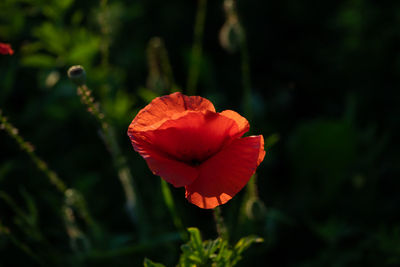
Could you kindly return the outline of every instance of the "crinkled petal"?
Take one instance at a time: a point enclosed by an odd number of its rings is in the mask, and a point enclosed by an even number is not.
[[[210,111],[215,112],[215,109],[212,103],[208,100],[199,96],[186,96],[179,92],[177,92],[172,94],[156,98],[149,104],[139,112],[128,128],[137,131],[143,131],[156,129],[167,120],[179,118],[183,112],[188,111],[202,111],[200,112]]]
[[[201,208],[207,209],[211,209],[228,201],[244,187],[256,170],[257,166],[261,163],[265,155],[263,138],[260,134],[259,136],[253,136],[237,139],[199,167],[199,177],[191,184],[186,186],[186,196],[187,200]]]
[[[240,137],[249,130],[250,126],[249,123],[246,118],[242,117],[241,115],[234,111],[230,110],[226,110],[220,113],[220,114],[233,120],[237,123],[238,127],[238,132],[236,135],[236,137]]]
[[[193,111],[187,111],[185,115],[175,120],[168,120],[156,130],[148,131],[128,131],[128,134],[131,139],[134,149],[142,155],[147,162],[152,171],[177,187],[187,185],[193,182],[197,174],[193,170],[197,169],[199,165],[231,143],[238,130],[237,124],[232,120],[217,113],[211,112],[204,113]],[[170,169],[166,161],[174,161],[174,167]],[[174,170],[178,171],[177,178],[174,177]],[[187,171],[188,172],[187,179],[183,174]]]
[[[237,131],[237,126],[234,121],[217,113],[209,112],[204,113],[191,111],[178,119],[174,120],[168,120],[156,130],[147,132],[142,134],[147,142],[151,144],[153,148],[166,154],[173,158],[189,164],[199,164],[207,159],[216,153],[233,140],[234,136]]]
[[[142,156],[145,159],[148,166],[153,173],[154,174],[159,176],[176,187],[181,187],[191,183],[198,177],[198,171],[196,168],[182,162],[172,159],[167,155],[161,153],[144,145],[139,145],[140,149],[137,150]],[[134,144],[134,141],[132,141],[134,147],[138,147],[138,145]]]

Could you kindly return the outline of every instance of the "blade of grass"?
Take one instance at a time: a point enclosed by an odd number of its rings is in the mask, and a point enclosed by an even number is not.
[[[198,4],[196,17],[194,31],[194,40],[191,53],[189,71],[187,85],[187,95],[195,95],[196,93],[197,86],[200,69],[199,67],[201,61],[203,36],[204,31],[206,14],[207,10],[207,0],[198,0]]]
[[[146,240],[148,237],[148,225],[146,222],[146,217],[144,211],[138,198],[138,195],[132,174],[130,168],[128,167],[126,159],[122,153],[117,140],[113,126],[107,121],[104,114],[100,108],[100,104],[96,102],[92,96],[92,91],[86,86],[86,73],[82,66],[72,66],[68,71],[68,76],[77,86],[77,92],[81,99],[81,102],[87,107],[87,111],[96,119],[100,126],[102,138],[111,155],[112,159],[125,194],[127,211],[132,222],[138,226],[139,230],[139,236],[141,240]]]
[[[181,232],[181,236],[183,240],[187,240],[187,233],[184,227],[181,219],[178,215],[176,210],[174,201],[168,184],[165,180],[161,179],[161,188],[164,201],[166,205],[173,220],[173,222],[176,228]]]
[[[46,177],[50,183],[54,185],[56,189],[66,197],[69,191],[74,189],[69,189],[58,175],[52,170],[48,167],[47,163],[36,154],[33,146],[29,142],[25,141],[19,133],[18,129],[13,126],[2,114],[0,109],[0,130],[2,129],[6,131],[8,135],[14,139],[22,150],[27,153],[27,154],[37,167]],[[91,216],[86,204],[85,200],[82,196],[75,204],[80,207],[79,210],[80,214],[85,221],[85,223],[93,229],[98,229],[97,224]],[[14,211],[19,212],[17,209]]]

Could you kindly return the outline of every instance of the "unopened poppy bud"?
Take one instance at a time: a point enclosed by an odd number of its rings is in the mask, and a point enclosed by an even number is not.
[[[233,53],[236,52],[241,45],[244,37],[244,34],[241,26],[237,19],[230,19],[226,21],[226,22],[222,27],[219,35],[220,43],[223,48],[229,52]]]
[[[68,72],[68,76],[77,86],[81,86],[85,84],[86,82],[86,73],[83,67],[79,65],[77,65],[69,68]]]
[[[149,48],[152,48],[157,49],[163,46],[164,46],[163,41],[161,38],[157,37],[154,37],[150,39],[149,44]]]
[[[228,15],[233,13],[234,11],[235,13],[235,2],[232,0],[225,0],[223,5],[224,7],[225,13],[228,14]]]
[[[249,199],[246,204],[246,213],[249,218],[253,220],[260,220],[265,217],[266,213],[266,208],[263,202],[257,198],[251,198],[253,199]]]

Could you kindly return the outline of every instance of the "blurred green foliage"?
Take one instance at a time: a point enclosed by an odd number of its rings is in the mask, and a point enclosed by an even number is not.
[[[178,266],[182,267],[203,266],[221,267],[228,266],[235,266],[242,257],[242,253],[250,247],[252,243],[258,243],[263,242],[262,238],[254,236],[242,237],[232,249],[226,240],[219,238],[212,240],[203,241],[200,233],[198,229],[193,227],[187,229],[190,234],[190,240],[185,244],[181,246],[182,253],[179,260]],[[144,267],[161,267],[165,265],[155,263],[146,258],[144,262]]]
[[[145,257],[172,266],[180,261],[180,245],[187,242],[182,227],[196,226],[206,240],[215,240],[217,235],[211,212],[199,209],[185,201],[183,190],[164,186],[148,169],[144,161],[134,152],[126,135],[127,127],[137,112],[156,96],[179,90],[185,91],[189,71],[197,1],[59,0],[0,0],[0,42],[11,43],[16,54],[0,57],[0,108],[24,138],[35,147],[35,151],[78,197],[84,197],[93,221],[80,211],[81,207],[53,187],[30,159],[4,131],[0,131],[0,266],[142,266]],[[267,154],[257,173],[257,188],[252,189],[259,198],[250,198],[245,189],[221,209],[233,245],[247,235],[261,236],[265,242],[253,246],[245,252],[239,266],[398,266],[400,262],[400,185],[399,126],[400,122],[399,87],[400,56],[398,49],[400,22],[400,1],[342,1],[238,1],[236,8],[246,35],[250,66],[251,91],[243,87],[241,54],[226,52],[219,42],[220,30],[226,21],[222,1],[208,1],[201,57],[196,62],[199,69],[197,93],[211,100],[219,111],[232,108],[247,117],[251,106],[251,132],[265,136]],[[114,127],[118,142],[128,160],[147,217],[144,223],[149,229],[149,237],[142,241],[137,224],[132,223],[125,209],[125,197],[109,152],[102,142],[97,122],[80,102],[75,86],[68,80],[66,73],[69,66],[83,64],[87,73],[87,84]]]

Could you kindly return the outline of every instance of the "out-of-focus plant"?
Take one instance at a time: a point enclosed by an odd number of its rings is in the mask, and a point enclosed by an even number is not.
[[[77,190],[67,187],[58,174],[49,168],[47,163],[36,154],[34,146],[30,143],[24,140],[19,133],[18,129],[12,125],[0,110],[0,130],[4,130],[10,137],[14,139],[19,146],[21,150],[25,152],[36,166],[56,189],[60,193],[64,195],[65,201],[63,209],[63,216],[67,233],[70,238],[71,248],[77,251],[77,240],[83,240],[85,249],[88,249],[89,241],[84,233],[80,230],[80,226],[75,219],[76,215],[83,220],[96,239],[100,233],[99,227],[92,217],[88,209],[85,199]],[[38,226],[38,212],[32,197],[26,191],[22,191],[24,197],[27,203],[29,209],[29,213],[24,212],[7,193],[0,191],[0,198],[16,213],[15,222],[22,231],[28,236],[37,242],[42,242],[47,243]],[[16,240],[12,241],[27,254],[32,255],[28,246],[19,244]]]

